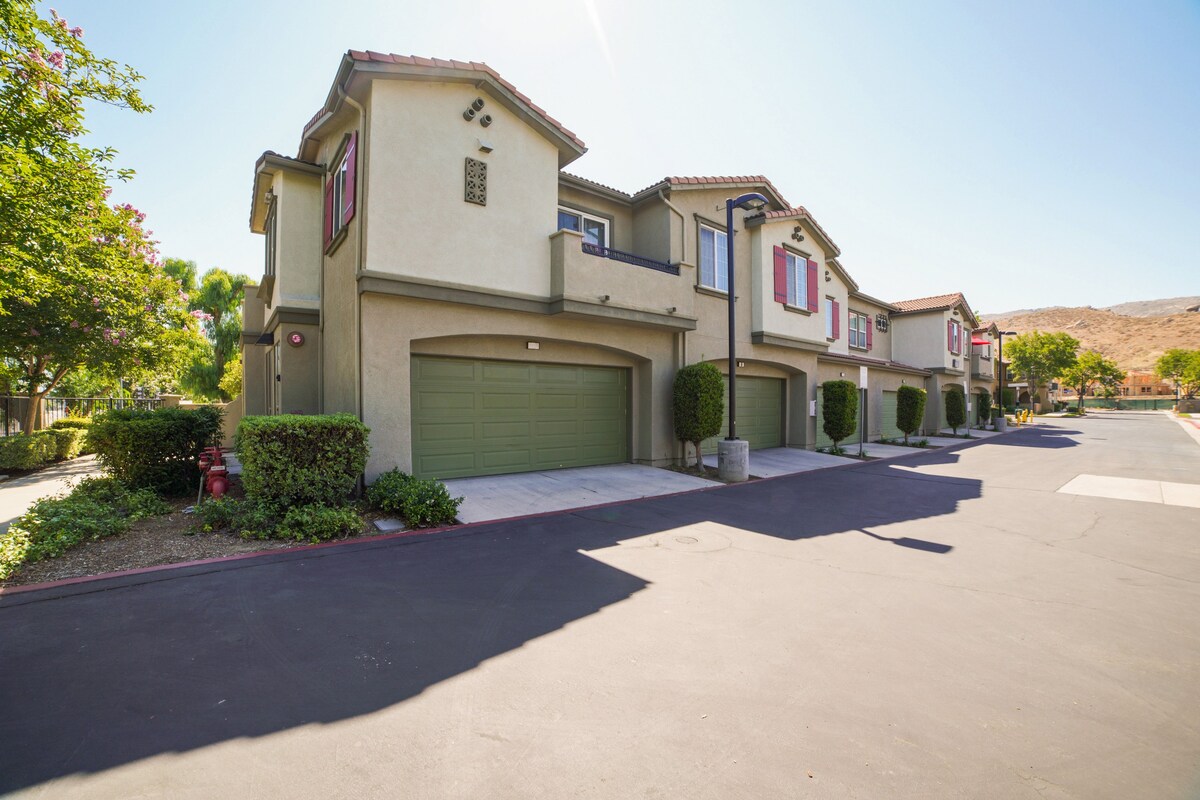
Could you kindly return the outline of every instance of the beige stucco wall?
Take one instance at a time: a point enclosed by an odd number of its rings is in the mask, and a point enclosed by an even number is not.
[[[320,346],[320,332],[318,324],[305,324],[285,321],[280,323],[274,332],[276,341],[282,341],[281,351],[280,413],[301,414],[311,414],[320,413],[319,393],[320,385],[318,370]],[[288,342],[288,336],[295,331],[304,337],[304,343],[295,347]]]
[[[270,307],[318,308],[320,299],[321,240],[323,229],[323,183],[320,177],[281,169],[273,176],[272,187],[276,197],[276,273]]]
[[[369,198],[367,208],[366,268],[373,271],[541,297],[548,296],[550,251],[547,238],[556,228],[559,152],[553,144],[497,102],[488,102],[482,111],[495,119],[486,130],[477,121],[465,122],[461,114],[481,92],[460,84],[375,80],[372,85],[370,103]],[[464,202],[464,166],[467,156],[487,163],[487,206]],[[495,149],[487,154],[480,152],[478,139],[488,140]]]
[[[828,345],[832,352],[847,352],[846,324],[844,318],[848,288],[835,270],[826,264],[826,254],[818,243],[810,225],[796,220],[781,220],[756,226],[751,229],[751,261],[753,272],[752,296],[754,305],[753,318],[754,330]],[[774,296],[774,250],[776,246],[815,261],[817,265],[817,311],[811,313],[805,308],[792,307],[776,302]],[[824,300],[828,296],[839,302],[843,317],[839,339],[830,342],[826,337]],[[796,225],[802,226],[804,241],[796,242],[790,238]]]
[[[413,354],[454,355],[485,359],[624,366],[631,370],[632,397],[631,452],[634,461],[660,465],[672,463],[682,455],[679,444],[674,438],[670,413],[671,384],[679,357],[680,334],[638,326],[581,320],[479,307],[466,308],[447,303],[367,293],[362,296],[363,326],[373,334],[364,338],[363,420],[371,429],[371,454],[367,469],[367,479],[394,467],[411,471],[411,358]],[[527,350],[526,341],[540,341],[540,350]]]

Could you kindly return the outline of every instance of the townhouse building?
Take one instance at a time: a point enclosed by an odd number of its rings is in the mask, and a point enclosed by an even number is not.
[[[866,422],[851,440],[897,436],[896,391],[905,383],[930,389],[929,431],[945,420],[942,393],[957,383],[969,394],[986,379],[969,335],[978,324],[961,294],[893,304],[865,294],[840,262],[841,250],[806,208],[790,204],[765,176],[668,177],[630,194],[564,171],[586,148],[579,138],[485,64],[348,51],[321,110],[305,125],[296,157],[265,152],[256,164],[249,226],[267,241],[263,279],[247,290],[243,331],[244,414],[353,412],[372,429],[367,479],[395,466],[423,477],[447,478],[633,461],[656,465],[676,464],[684,453],[672,430],[671,397],[674,373],[689,362],[710,361],[727,374],[727,304],[732,291],[737,309],[738,434],[754,447],[822,447],[820,384],[846,378],[864,386]],[[769,199],[764,210],[735,212],[733,286],[726,265],[725,200],[750,190]]]

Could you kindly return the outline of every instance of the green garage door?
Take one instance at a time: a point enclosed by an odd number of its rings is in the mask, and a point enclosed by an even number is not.
[[[749,442],[750,449],[759,449],[783,446],[783,427],[784,383],[782,379],[737,376],[737,436]],[[728,435],[728,408],[727,405],[719,437],[706,440],[702,445],[702,453],[716,453],[717,442]],[[728,387],[726,378],[726,403],[728,403]]]
[[[824,432],[823,394],[819,385],[817,391],[817,417],[816,446],[820,448],[833,446],[833,442]],[[854,432],[840,443],[840,446],[859,442],[860,434],[860,423],[862,412],[861,406],[856,416]],[[861,391],[858,398],[861,404]]]
[[[881,435],[885,438],[897,439],[903,437],[903,433],[898,427],[898,391],[883,391],[882,395],[881,418]]]
[[[416,356],[412,360],[412,449],[414,474],[419,477],[446,478],[519,472],[624,462],[628,461],[629,404],[627,370],[618,368],[475,360]]]

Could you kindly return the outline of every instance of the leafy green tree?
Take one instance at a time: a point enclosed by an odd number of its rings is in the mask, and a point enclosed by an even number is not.
[[[1005,346],[1005,355],[1009,358],[1012,370],[1025,378],[1029,385],[1031,401],[1038,396],[1038,388],[1061,375],[1075,363],[1079,342],[1068,334],[1060,332],[1048,333],[1035,330],[1015,337]]]
[[[1180,348],[1174,348],[1166,351],[1157,361],[1154,369],[1155,375],[1174,384],[1179,386],[1179,390],[1184,398],[1192,399],[1200,388],[1200,350],[1188,350]]]
[[[181,290],[188,293],[190,315],[202,325],[204,336],[189,342],[179,382],[182,390],[193,397],[210,400],[229,400],[233,397],[221,386],[228,371],[226,365],[238,351],[242,324],[241,305],[244,287],[250,280],[244,275],[233,275],[219,268],[211,269],[202,276],[197,286],[195,281],[196,270],[194,262],[168,258],[164,268],[179,280]]]
[[[163,259],[163,271],[170,277],[177,281],[181,291],[191,298],[197,287],[197,267],[196,262],[177,258],[169,257]]]
[[[690,442],[695,446],[698,470],[702,468],[701,442],[719,434],[724,413],[725,382],[718,368],[710,363],[702,362],[681,367],[676,373],[673,385],[673,417],[676,436],[685,443]]]
[[[955,436],[957,436],[957,428],[963,426],[966,422],[966,410],[965,395],[961,386],[952,385],[945,395],[947,424],[951,426]]]
[[[854,432],[858,414],[858,388],[853,382],[845,380],[825,381],[821,386],[822,400],[823,431],[833,442],[833,453],[841,452],[839,443]]]
[[[904,435],[904,443],[908,445],[908,437],[920,429],[923,421],[927,397],[926,391],[917,387],[904,385],[898,389],[897,404],[897,425]]]
[[[230,399],[234,399],[242,393],[243,378],[241,353],[237,352],[232,359],[225,364],[225,372],[219,383],[219,387],[222,393]]]
[[[1062,372],[1060,376],[1064,383],[1073,388],[1077,394],[1077,410],[1082,413],[1084,397],[1093,384],[1100,383],[1108,385],[1119,384],[1126,375],[1113,360],[1105,358],[1101,353],[1088,350],[1079,355],[1074,365]]]
[[[39,16],[31,0],[5,0],[0,3],[0,287],[0,358],[19,369],[18,387],[29,398],[24,429],[34,428],[41,399],[72,370],[84,365],[99,373],[148,376],[161,368],[173,349],[162,344],[165,326],[183,309],[174,283],[162,273],[149,232],[143,229],[144,215],[130,205],[110,206],[108,180],[129,178],[131,171],[112,168],[113,149],[84,147],[77,139],[84,131],[84,104],[88,99],[141,112],[150,111],[135,86],[142,77],[129,67],[95,56],[83,43],[83,30],[52,13],[49,20]]]

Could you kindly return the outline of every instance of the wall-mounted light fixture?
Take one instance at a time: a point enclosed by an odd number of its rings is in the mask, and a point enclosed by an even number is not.
[[[599,300],[602,302],[607,302],[611,299],[611,295],[606,294],[604,295],[599,296]]]
[[[741,360],[737,360],[736,364],[738,368],[743,368],[746,366],[746,362]]]
[[[824,277],[826,282],[831,282],[831,274],[829,270],[825,270]]]
[[[527,341],[526,346],[528,350],[540,350],[540,342],[534,341]]]

